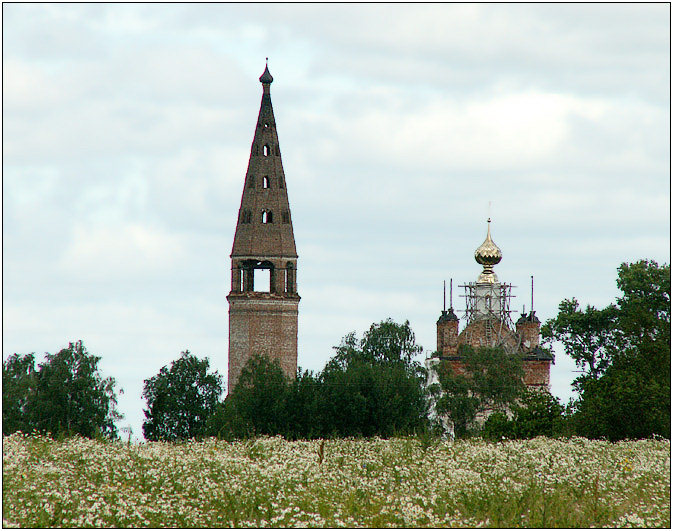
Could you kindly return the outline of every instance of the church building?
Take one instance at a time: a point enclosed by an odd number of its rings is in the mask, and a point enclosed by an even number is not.
[[[291,378],[295,378],[297,367],[298,308],[300,297],[297,292],[297,254],[284,172],[269,88],[273,80],[267,66],[259,80],[262,85],[262,98],[245,178],[231,256],[231,289],[227,299],[229,303],[229,335],[228,390],[233,390],[247,361],[256,354],[263,354],[278,361],[285,374]]]
[[[550,381],[550,366],[554,362],[553,355],[539,346],[540,321],[536,316],[531,304],[531,311],[527,315],[524,311],[516,322],[512,323],[510,305],[513,285],[500,282],[493,268],[502,260],[502,252],[492,239],[489,218],[486,239],[476,250],[474,255],[475,259],[483,268],[476,281],[461,286],[465,291],[466,308],[464,317],[465,325],[461,332],[459,325],[459,319],[454,312],[452,305],[448,310],[443,310],[437,322],[437,350],[432,358],[425,361],[430,373],[429,384],[438,381],[433,367],[442,360],[446,361],[455,373],[464,373],[464,367],[459,354],[459,346],[469,345],[475,348],[484,347],[503,347],[506,352],[517,353],[523,356],[524,383],[528,388],[549,391]]]

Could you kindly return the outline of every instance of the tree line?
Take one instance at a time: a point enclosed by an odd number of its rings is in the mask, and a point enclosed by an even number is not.
[[[143,397],[146,403],[143,431],[146,440],[176,441],[209,436],[231,439],[277,434],[289,438],[361,437],[443,433],[442,419],[449,419],[456,437],[480,436],[491,439],[576,435],[613,440],[659,435],[670,439],[670,266],[644,260],[619,266],[617,284],[622,296],[605,308],[581,307],[575,298],[560,302],[559,313],[542,326],[542,336],[547,347],[558,341],[577,364],[580,374],[572,384],[578,396],[564,407],[551,393],[526,390],[522,381],[523,359],[499,348],[460,348],[466,374],[454,374],[444,361],[437,366],[439,383],[427,385],[427,371],[416,359],[422,351],[407,321],[401,325],[389,319],[372,325],[359,339],[353,332],[344,337],[321,372],[298,370],[296,378],[287,378],[277,363],[263,356],[255,356],[245,365],[236,387],[223,399],[223,377],[210,369],[208,357],[201,359],[187,351],[144,382]],[[118,437],[115,422],[119,420],[114,378],[103,378],[97,368],[100,358],[88,353],[80,341],[69,345],[36,367],[34,354],[14,355],[3,361],[3,434],[37,431],[57,436]]]

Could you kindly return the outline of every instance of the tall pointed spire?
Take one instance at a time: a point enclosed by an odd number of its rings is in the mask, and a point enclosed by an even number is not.
[[[270,92],[270,85],[273,80],[267,65],[260,79],[264,89],[251,150],[240,207],[238,220],[231,257],[255,255],[297,257],[287,192]]]

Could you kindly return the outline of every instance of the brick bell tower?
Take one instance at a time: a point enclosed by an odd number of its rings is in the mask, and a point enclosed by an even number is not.
[[[270,86],[273,81],[267,65],[259,80],[264,88],[241,200],[231,256],[231,290],[227,298],[229,305],[229,335],[228,392],[232,392],[247,361],[255,354],[264,354],[278,361],[285,374],[294,379],[297,366],[298,308],[300,298],[297,292],[297,256],[289,204],[270,92]]]

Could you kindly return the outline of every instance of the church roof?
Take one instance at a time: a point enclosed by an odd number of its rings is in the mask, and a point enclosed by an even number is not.
[[[492,239],[490,231],[491,218],[488,218],[487,236],[483,243],[475,250],[475,260],[484,267],[482,272],[478,278],[478,283],[497,283],[498,281],[497,275],[493,271],[493,266],[499,263],[502,258],[502,252]]]
[[[437,322],[455,321],[459,321],[459,319],[454,312],[453,308],[449,308],[448,310],[443,310]]]
[[[528,322],[531,322],[540,323],[540,321],[537,317],[534,311],[531,311],[530,314],[522,313],[520,317],[517,321],[517,324]]]
[[[482,265],[490,265],[492,266],[498,264],[502,258],[502,252],[492,239],[490,231],[491,218],[488,218],[487,236],[483,243],[475,250],[475,260]]]

